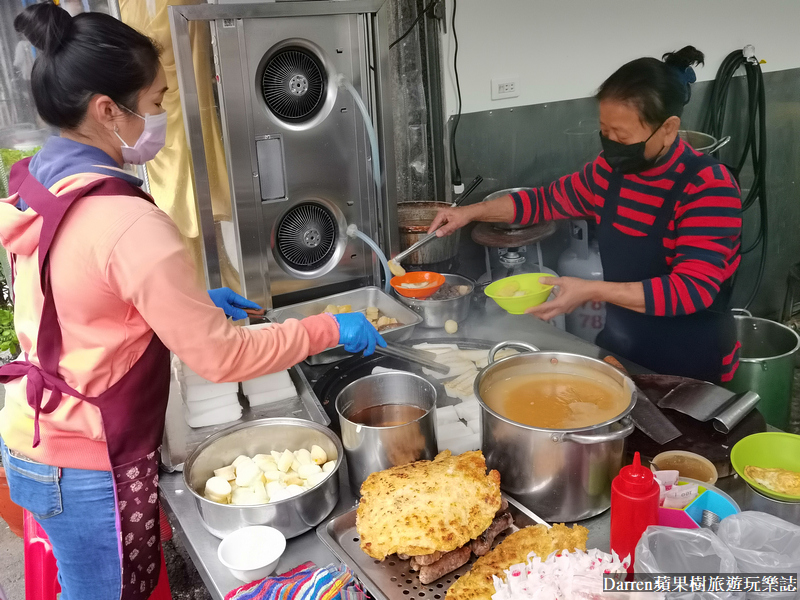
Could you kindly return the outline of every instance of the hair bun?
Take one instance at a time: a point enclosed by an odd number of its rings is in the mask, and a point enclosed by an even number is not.
[[[704,54],[693,46],[686,46],[677,51],[665,53],[662,58],[665,63],[682,71],[689,67],[695,66],[699,64],[704,64]]]
[[[33,46],[47,55],[52,55],[62,48],[69,36],[72,28],[72,18],[68,12],[48,1],[43,3],[38,3],[28,7],[15,18],[14,25],[15,30],[25,36]]]

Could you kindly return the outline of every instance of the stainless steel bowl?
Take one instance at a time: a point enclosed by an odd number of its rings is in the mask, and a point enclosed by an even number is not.
[[[467,285],[471,288],[468,293],[460,297],[442,300],[418,299],[404,297],[394,292],[397,298],[409,308],[422,317],[421,327],[428,328],[442,328],[447,320],[452,320],[459,323],[465,320],[468,316],[475,286],[475,281],[463,276],[454,274],[443,274],[446,282],[451,285]]]
[[[184,464],[184,484],[194,497],[203,526],[212,534],[220,538],[245,526],[266,525],[276,528],[288,539],[299,535],[318,525],[334,509],[339,497],[339,483],[338,472],[343,460],[343,446],[333,432],[318,424],[300,419],[286,418],[272,418],[252,421],[233,426],[209,437],[192,454]],[[217,504],[203,497],[205,483],[212,476],[214,470],[230,464],[240,455],[252,456],[256,454],[291,449],[310,448],[312,444],[320,445],[330,457],[336,456],[336,465],[330,476],[317,486],[292,498],[267,504],[245,506]]]
[[[796,525],[800,525],[800,502],[790,502],[779,500],[765,496],[753,488],[749,484],[745,484],[745,488],[743,504],[744,510],[757,511],[764,512],[776,516]]]
[[[709,154],[716,152],[728,143],[732,139],[728,136],[718,139],[706,133],[689,130],[681,130],[678,132],[680,137],[697,151]]]

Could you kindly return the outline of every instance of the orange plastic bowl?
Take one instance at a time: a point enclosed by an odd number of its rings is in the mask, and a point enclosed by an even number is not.
[[[419,299],[426,298],[434,294],[445,282],[445,278],[442,274],[431,272],[420,271],[418,272],[409,272],[402,276],[396,276],[391,279],[390,284],[399,295],[406,297]],[[405,283],[411,283],[416,284],[428,282],[427,287],[419,288],[410,288],[400,287]]]

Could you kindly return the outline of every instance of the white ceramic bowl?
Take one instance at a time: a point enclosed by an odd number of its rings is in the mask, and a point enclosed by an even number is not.
[[[268,526],[250,526],[238,530],[225,536],[218,548],[218,558],[222,564],[228,568],[234,577],[246,583],[265,578],[273,573],[286,546],[286,539],[282,533],[276,529]]]

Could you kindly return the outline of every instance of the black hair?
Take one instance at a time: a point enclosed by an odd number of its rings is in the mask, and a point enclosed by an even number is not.
[[[107,95],[119,105],[135,112],[139,93],[154,82],[159,67],[160,49],[154,41],[113,17],[99,13],[82,13],[73,18],[68,12],[48,1],[31,5],[15,18],[14,27],[17,32],[22,33],[38,51],[31,75],[32,93],[38,113],[46,123],[61,129],[74,129],[84,120],[89,102],[95,94]]]
[[[691,67],[704,62],[704,54],[692,46],[687,46],[677,51],[664,54],[661,60],[649,57],[634,60],[622,66],[601,85],[596,95],[597,100],[615,100],[632,104],[638,111],[642,122],[657,128],[671,116],[681,116],[684,107],[691,95],[691,85],[695,80],[694,72]]]

